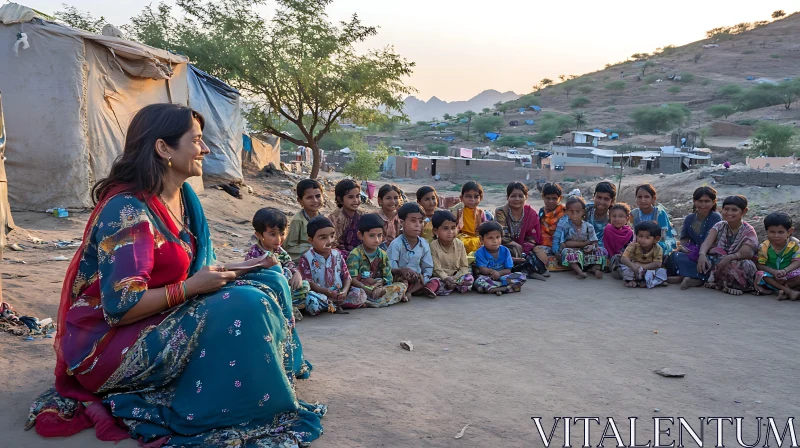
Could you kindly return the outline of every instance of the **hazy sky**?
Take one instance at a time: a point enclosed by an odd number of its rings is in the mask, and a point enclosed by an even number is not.
[[[498,0],[477,2],[473,0],[336,0],[329,10],[331,19],[342,20],[357,12],[365,24],[379,26],[379,35],[369,40],[368,47],[380,47],[390,44],[401,54],[418,65],[409,83],[419,90],[418,97],[427,100],[433,95],[448,101],[468,99],[486,89],[526,93],[543,77],[555,78],[560,74],[580,74],[602,69],[606,63],[619,61],[636,52],[649,52],[666,45],[681,45],[703,38],[705,30],[746,21],[768,20],[773,10],[783,9],[790,14],[799,8],[797,0],[674,0],[664,1],[630,0]],[[103,16],[119,27],[145,6],[158,0],[15,0],[46,13],[56,12],[64,2],[90,12],[96,17]]]

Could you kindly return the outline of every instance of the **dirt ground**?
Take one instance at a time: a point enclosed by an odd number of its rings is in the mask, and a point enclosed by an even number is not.
[[[356,310],[347,315],[324,315],[305,319],[297,325],[308,358],[315,366],[311,379],[297,384],[300,398],[328,404],[324,435],[313,447],[516,447],[541,445],[531,416],[540,416],[550,426],[554,416],[613,416],[624,423],[620,430],[627,441],[627,417],[683,416],[691,420],[701,416],[773,416],[784,420],[800,411],[792,392],[797,388],[793,367],[800,354],[800,332],[795,331],[800,315],[800,302],[778,302],[772,297],[733,297],[700,288],[683,292],[674,287],[631,291],[612,279],[579,281],[567,273],[556,273],[548,282],[529,281],[521,293],[499,297],[474,294],[415,300],[389,308]],[[26,231],[16,231],[10,240],[24,246],[25,252],[7,252],[2,263],[3,285],[8,299],[21,314],[55,318],[60,286],[67,262],[50,260],[61,255],[69,257],[74,249],[56,250],[51,241],[79,239],[87,214],[78,214],[61,220],[39,213],[18,213],[14,220]],[[32,399],[52,384],[54,361],[51,338],[31,341],[0,332],[0,432],[3,446],[46,447],[103,447],[90,430],[65,440],[46,440],[22,429]],[[249,219],[257,208],[269,204],[289,209],[288,200],[258,179],[251,182],[257,194],[238,200],[212,189],[201,195],[221,261],[240,259],[249,242]],[[683,379],[662,378],[652,371],[664,367],[678,368],[687,374]],[[413,341],[413,353],[399,348],[400,340]],[[573,429],[573,445],[581,442],[580,424]],[[31,244],[27,234],[44,240],[43,244]],[[593,431],[592,442],[596,445],[602,427]],[[463,439],[453,437],[469,423]],[[120,448],[137,446],[131,440],[119,444]],[[642,438],[652,438],[652,422]]]

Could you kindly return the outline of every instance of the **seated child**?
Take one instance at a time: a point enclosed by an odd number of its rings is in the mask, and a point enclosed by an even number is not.
[[[480,184],[471,180],[463,185],[461,191],[461,202],[453,207],[450,211],[457,217],[458,227],[458,237],[464,244],[467,254],[474,252],[482,245],[478,233],[478,229],[481,224],[487,220],[486,216],[482,209],[478,207],[483,198],[484,193]]]
[[[360,244],[358,237],[358,224],[361,214],[359,210],[361,203],[361,188],[353,179],[343,179],[336,184],[335,191],[335,198],[337,209],[328,217],[334,226],[336,233],[336,240],[335,247],[341,252],[343,257],[347,257],[350,251]]]
[[[614,204],[616,197],[616,187],[613,183],[606,181],[602,181],[597,184],[594,191],[593,201],[586,205],[584,219],[594,227],[596,236],[599,240],[599,247],[603,248],[603,236],[605,228],[609,221],[608,213],[610,206]]]
[[[539,211],[539,216],[541,231],[541,246],[544,246],[550,256],[553,254],[552,249],[553,239],[559,220],[564,216],[565,210],[564,205],[560,203],[562,198],[563,192],[559,184],[555,183],[546,183],[542,189],[542,197],[544,205]]]
[[[323,216],[317,216],[309,221],[307,232],[312,247],[301,257],[298,263],[300,271],[304,278],[308,280],[311,290],[325,296],[328,300],[330,312],[336,312],[335,308],[330,305],[351,309],[363,306],[367,299],[367,294],[363,289],[350,287],[352,280],[344,258],[339,250],[335,249],[335,230],[331,221]]]
[[[298,182],[296,189],[298,202],[302,208],[299,213],[296,213],[292,218],[289,225],[289,231],[284,242],[283,246],[292,259],[296,261],[312,246],[308,243],[308,236],[306,232],[308,221],[318,215],[319,211],[323,204],[323,190],[321,185],[317,180],[311,179],[305,179]]]
[[[755,278],[756,294],[771,294],[773,290],[779,291],[777,300],[800,300],[800,294],[797,290],[800,286],[800,244],[793,236],[794,230],[792,220],[788,214],[779,212],[769,214],[763,221],[767,232],[767,240],[762,243],[758,252],[758,271]]]
[[[527,277],[522,273],[511,273],[513,263],[510,250],[502,244],[503,229],[496,221],[487,221],[480,225],[478,230],[482,246],[475,253],[475,262],[479,275],[475,281],[474,286],[478,292],[487,293],[494,293],[499,296],[504,293],[519,292]]]
[[[269,253],[274,254],[281,265],[291,288],[294,313],[296,320],[302,320],[301,310],[308,308],[308,312],[313,315],[318,314],[319,310],[327,308],[327,300],[310,290],[309,283],[303,279],[296,265],[289,255],[281,246],[287,227],[287,218],[283,212],[275,208],[268,207],[258,210],[254,216],[252,223],[256,242],[245,256],[245,261],[263,257]]]
[[[645,221],[635,225],[636,240],[627,246],[620,260],[620,268],[626,287],[643,287],[652,288],[662,284],[667,287],[667,270],[662,267],[663,259],[663,250],[658,243],[662,233],[661,227],[654,221]]]
[[[416,194],[417,202],[422,208],[425,214],[425,218],[423,222],[423,229],[421,235],[421,237],[429,243],[433,240],[433,229],[431,221],[433,215],[438,209],[438,195],[435,189],[430,186],[423,186],[417,190]]]
[[[455,216],[448,211],[440,210],[434,213],[432,221],[433,229],[436,238],[430,244],[434,268],[433,270],[434,280],[439,285],[435,291],[438,296],[445,296],[456,290],[461,293],[468,292],[472,287],[474,279],[472,275],[463,243],[455,237],[457,224]]]
[[[390,243],[400,234],[400,224],[397,212],[402,203],[402,193],[398,186],[391,184],[385,184],[378,190],[378,204],[381,209],[378,214],[383,221],[383,235],[384,239],[380,247],[385,251]]]
[[[623,252],[628,245],[634,239],[633,230],[629,224],[630,208],[626,203],[616,203],[609,208],[609,218],[610,222],[606,225],[603,235],[603,245],[608,254],[609,258],[610,271],[615,278],[622,279],[622,275],[619,269],[621,256]]]
[[[404,232],[390,244],[387,252],[392,268],[392,273],[396,281],[402,281],[407,283],[406,302],[412,294],[423,294],[431,298],[436,298],[435,286],[431,281],[433,270],[433,262],[429,245],[421,236],[425,214],[421,206],[416,203],[407,203],[400,207],[398,213]]]
[[[676,234],[671,223],[671,219],[665,207],[656,203],[657,197],[655,188],[650,184],[644,184],[637,186],[635,191],[637,208],[631,211],[631,216],[634,227],[641,222],[649,221],[653,221],[657,222],[662,230],[661,238],[659,243],[665,256],[670,254],[677,246]]]
[[[593,225],[583,219],[586,207],[583,198],[579,196],[573,196],[568,199],[565,208],[567,213],[559,222],[554,236],[552,250],[561,256],[563,265],[572,268],[579,279],[585,279],[587,275],[584,270],[591,272],[600,280],[603,276],[603,271],[607,258],[607,252],[598,243],[598,239]]]
[[[350,252],[347,259],[347,265],[352,281],[353,288],[362,288],[368,296],[364,306],[375,308],[390,306],[404,299],[407,286],[400,282],[394,283],[391,269],[391,265],[386,252],[379,247],[383,240],[383,220],[376,214],[365,214],[360,218],[358,235],[362,243]]]

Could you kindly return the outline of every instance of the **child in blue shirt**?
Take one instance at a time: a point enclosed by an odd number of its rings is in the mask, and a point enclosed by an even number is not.
[[[496,221],[487,221],[480,225],[478,232],[482,246],[474,254],[476,266],[479,274],[474,283],[474,289],[483,293],[494,293],[499,296],[504,293],[519,292],[527,277],[522,273],[512,273],[513,262],[510,250],[502,244],[503,229]]]

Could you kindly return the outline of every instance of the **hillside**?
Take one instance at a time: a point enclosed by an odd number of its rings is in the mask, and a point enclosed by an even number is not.
[[[519,98],[519,95],[510,91],[502,93],[496,90],[486,90],[467,101],[462,101],[446,102],[434,96],[427,101],[420,100],[413,96],[406,97],[404,110],[410,118],[412,122],[435,119],[441,119],[445,113],[453,115],[470,110],[478,112],[485,108],[492,108],[496,103],[510,101]]]

